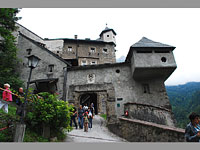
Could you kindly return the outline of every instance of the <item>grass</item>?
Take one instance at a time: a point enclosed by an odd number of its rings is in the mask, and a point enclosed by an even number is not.
[[[101,114],[100,116],[106,120],[107,119],[107,115],[105,114]]]

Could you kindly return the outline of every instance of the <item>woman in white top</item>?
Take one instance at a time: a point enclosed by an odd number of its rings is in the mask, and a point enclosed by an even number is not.
[[[88,113],[89,125],[90,130],[92,127],[92,122],[93,116],[90,108],[88,108]]]

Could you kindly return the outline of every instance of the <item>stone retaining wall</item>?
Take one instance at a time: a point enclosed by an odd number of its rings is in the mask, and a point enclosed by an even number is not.
[[[135,103],[127,102],[129,103],[124,104],[124,110],[129,112],[128,118],[132,119],[136,119],[145,121],[154,123],[159,124],[165,125],[173,127],[175,126],[175,121],[173,115],[171,111],[165,108],[151,105],[147,104]]]
[[[109,124],[107,125],[110,131],[127,140],[127,141],[134,142],[185,142],[184,133],[184,129],[177,128],[171,127],[165,125],[161,125],[145,121],[137,120],[135,119],[119,118],[119,122],[116,124]]]

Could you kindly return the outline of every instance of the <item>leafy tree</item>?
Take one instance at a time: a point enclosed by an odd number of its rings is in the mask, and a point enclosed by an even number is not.
[[[16,43],[15,45],[16,40],[12,33],[18,28],[15,26],[15,22],[20,18],[16,16],[19,11],[19,9],[17,8],[0,8],[0,87],[2,87],[4,83],[8,83],[10,84],[12,88],[16,89],[20,86],[22,86],[22,82],[19,78],[19,76],[17,72],[15,70],[17,67],[17,62],[19,61],[16,56],[17,52]]]
[[[190,82],[183,85],[171,86],[166,86],[166,87],[170,102],[172,106],[172,110],[174,114],[175,118],[177,122],[177,126],[184,129],[189,122],[188,116],[192,113],[190,112],[195,112],[199,114],[200,114],[200,82]]]

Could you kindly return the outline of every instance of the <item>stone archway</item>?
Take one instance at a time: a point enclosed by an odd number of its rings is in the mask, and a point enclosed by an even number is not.
[[[97,102],[98,112],[103,112],[107,114],[107,124],[113,124],[117,122],[117,117],[115,107],[115,93],[114,86],[110,83],[107,83],[103,84],[94,84],[76,85],[70,85],[69,87],[68,94],[68,98],[70,103],[74,103],[75,107],[77,107],[78,108],[80,104],[80,96],[87,93],[97,93]],[[102,107],[103,106],[105,107]]]

